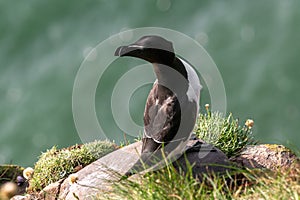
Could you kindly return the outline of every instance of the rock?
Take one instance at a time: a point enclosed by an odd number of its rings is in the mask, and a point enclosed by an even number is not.
[[[193,165],[192,172],[194,177],[198,177],[201,181],[202,174],[205,173],[207,174],[212,173],[223,173],[230,169],[227,167],[231,165],[226,155],[221,151],[212,145],[208,144],[203,141],[199,139],[195,139],[197,140],[190,140],[187,145],[185,155],[183,155],[175,162],[174,163],[175,168],[179,168],[180,167],[183,171],[187,171],[186,160],[187,159],[190,164]]]
[[[113,152],[103,157],[76,173],[77,180],[76,183],[71,184],[70,178],[67,178],[62,184],[60,190],[59,199],[73,200],[74,199],[94,199],[96,194],[98,194],[102,191],[109,191],[113,181],[117,181],[123,175],[139,160],[139,154],[141,150],[142,142],[136,142]],[[186,157],[190,163],[195,165],[192,172],[199,177],[203,173],[212,172],[224,172],[229,164],[226,155],[216,148],[211,145],[206,144],[200,140],[190,140],[186,149]],[[182,155],[177,161],[175,165],[184,169],[186,169],[186,160]]]
[[[103,191],[109,191],[113,182],[119,180],[140,158],[140,153],[142,145],[141,142],[137,142],[117,150],[101,158],[77,172],[69,176],[68,178],[49,185],[42,190],[39,194],[32,194],[31,199],[44,199],[48,200],[61,199],[71,200],[78,199],[95,199],[95,196]],[[229,162],[225,154],[218,149],[198,139],[193,139],[188,142],[185,151],[185,156],[183,155],[176,161],[172,164],[178,169],[180,166],[183,170],[187,170],[186,159],[193,165],[193,175],[201,178],[202,174],[212,172],[217,173],[226,171],[229,164]]]
[[[60,193],[61,185],[64,180],[63,179],[54,183],[50,184],[44,188],[43,189],[43,190],[39,192],[36,198],[40,199],[49,200],[56,200],[59,193]]]
[[[125,174],[133,165],[139,158],[139,154],[137,153],[141,151],[142,142],[137,142],[117,150],[99,159],[76,173],[78,177],[77,183],[71,184],[69,178],[64,181],[61,186],[59,198],[69,200],[78,198],[81,199],[94,199],[94,196],[102,190],[110,190],[111,181],[117,180],[120,176]]]
[[[15,196],[9,200],[31,200],[32,199],[30,195],[24,195],[26,196],[18,195]]]
[[[276,170],[280,168],[282,169],[286,169],[291,167],[293,163],[299,162],[299,158],[289,149],[283,146],[284,145],[270,144],[263,144],[259,145],[254,145],[248,146],[243,150],[242,150],[240,154],[232,158],[229,160],[235,162],[239,165],[243,167],[250,168],[266,168],[272,170]]]
[[[28,194],[26,194],[26,196],[17,195],[12,198],[14,200],[37,200],[35,199],[44,200],[57,200],[61,190],[64,187],[61,187],[62,183],[65,179],[61,179],[61,180],[54,183],[50,184],[44,188],[40,192],[36,192]]]

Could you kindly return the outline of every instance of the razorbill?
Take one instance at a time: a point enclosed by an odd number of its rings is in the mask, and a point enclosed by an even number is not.
[[[125,175],[130,175],[141,168],[141,162],[151,165],[155,162],[147,162],[151,156],[158,152],[159,149],[163,149],[165,155],[172,155],[178,158],[182,153],[195,125],[198,109],[201,87],[199,79],[196,72],[190,64],[181,58],[175,55],[173,45],[171,42],[157,35],[144,36],[134,43],[127,46],[122,46],[116,49],[115,56],[128,56],[142,59],[152,63],[156,77],[157,78],[148,96],[144,113],[144,131],[142,139],[142,143],[141,160]],[[162,159],[161,152],[156,158]]]

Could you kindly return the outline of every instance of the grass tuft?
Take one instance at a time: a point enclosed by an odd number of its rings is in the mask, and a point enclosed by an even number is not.
[[[207,112],[204,114],[200,114],[197,120],[196,125],[195,132],[198,137],[203,140],[213,145],[218,148],[223,152],[229,157],[231,157],[235,155],[247,145],[256,144],[256,141],[254,141],[252,133],[252,127],[244,126],[239,126],[239,120],[234,118],[231,113],[227,118],[224,118],[222,114],[217,112],[210,112],[207,108]]]

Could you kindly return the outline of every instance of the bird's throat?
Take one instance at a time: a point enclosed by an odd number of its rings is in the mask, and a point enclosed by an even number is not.
[[[174,82],[174,77],[170,74],[174,73],[174,69],[167,65],[155,63],[153,63],[153,66],[156,77],[159,85],[163,85],[166,86],[166,87]]]
[[[170,65],[159,64],[157,63],[153,63],[153,66],[154,70],[157,80],[158,86],[159,84],[158,90],[160,90],[160,92],[166,92],[165,90],[167,89],[178,95],[184,95],[188,88],[188,82],[185,75],[181,73],[180,69],[181,68],[177,69],[179,65],[174,64]]]

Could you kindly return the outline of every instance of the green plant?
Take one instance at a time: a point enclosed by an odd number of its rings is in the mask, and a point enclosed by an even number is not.
[[[240,191],[240,195],[236,195],[238,199],[257,200],[255,199],[268,199],[272,200],[283,199],[297,200],[300,199],[300,167],[299,163],[295,163],[290,169],[280,170],[273,172],[265,172],[262,174],[254,174],[254,179],[256,180],[255,185],[249,186],[245,188],[244,187],[244,191]]]
[[[48,150],[44,153],[42,153],[39,159],[35,164],[33,177],[29,181],[30,186],[29,191],[38,191],[48,185],[61,179],[65,178],[72,173],[76,172],[79,169],[91,163],[101,157],[111,152],[116,149],[116,145],[108,141],[97,141],[89,143],[82,145],[76,145],[72,147],[64,149],[58,150],[55,146]]]
[[[230,157],[236,154],[247,145],[254,144],[256,143],[253,138],[252,133],[253,120],[251,124],[246,124],[240,127],[238,119],[234,119],[233,115],[230,113],[228,117],[226,118],[221,114],[217,112],[212,112],[207,108],[205,114],[200,114],[197,120],[196,125],[195,132],[198,137],[220,149],[222,151],[229,157]]]
[[[183,173],[175,169],[172,165],[168,165],[167,167],[158,171],[145,174],[146,175],[137,175],[129,179],[122,179],[118,182],[114,182],[113,185],[112,190],[99,193],[95,199],[106,199],[115,200],[119,199],[130,200],[182,200],[205,199],[254,199],[285,199],[298,200],[300,195],[300,174],[299,167],[295,166],[290,170],[285,170],[274,172],[260,169],[248,170],[236,168],[232,168],[232,171],[220,176],[220,175],[209,174],[204,175],[201,182],[197,179],[193,178],[192,173],[192,166],[188,165],[188,173]]]
[[[236,186],[236,181],[242,181],[243,185],[247,181],[253,181],[249,175],[249,178],[245,176],[248,172],[244,170],[236,169],[232,175],[228,173],[221,176],[204,174],[201,182],[196,178],[193,177],[192,170],[192,166],[188,164],[187,168],[188,168],[187,172],[177,171],[172,164],[171,164],[158,171],[147,173],[144,175],[139,174],[130,179],[122,179],[118,182],[113,183],[112,191],[99,194],[97,198],[100,199],[109,199],[113,200],[117,199],[136,200],[153,200],[160,199],[158,200],[181,199],[225,199],[232,198],[233,194],[231,191],[236,191],[240,188]],[[243,179],[234,179],[236,174],[242,175]]]

